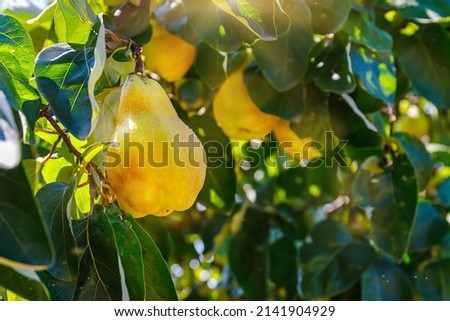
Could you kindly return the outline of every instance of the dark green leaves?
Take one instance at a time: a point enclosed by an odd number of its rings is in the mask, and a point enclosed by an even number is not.
[[[356,44],[364,46],[374,51],[388,52],[392,49],[393,39],[391,35],[387,32],[382,29],[378,28],[372,21],[360,14],[355,12],[351,12],[343,28],[350,36],[352,42]]]
[[[303,83],[301,83],[289,90],[281,92],[272,87],[256,64],[252,63],[244,70],[244,81],[250,96],[254,103],[265,113],[276,115],[287,120],[292,120],[297,118],[301,115],[303,111],[306,92]]]
[[[105,211],[101,206],[96,206],[91,216],[87,219],[85,236],[87,244],[82,256],[80,266],[80,271],[75,294],[76,300],[120,300],[129,298],[128,291],[122,280],[121,273],[121,266],[114,231]]]
[[[145,277],[146,300],[178,300],[168,267],[159,250],[152,239],[147,233],[134,219],[127,215],[126,221],[130,223],[140,242],[142,249],[142,261],[144,269]]]
[[[297,267],[298,265],[298,252],[293,242],[287,238],[281,238],[270,245],[270,278],[277,286],[286,288],[288,299],[293,299],[297,291],[298,271]]]
[[[439,261],[431,262],[425,265],[417,277],[417,284],[419,292],[424,299],[427,300],[437,301],[438,300],[446,301],[450,300],[450,276],[448,272],[450,269],[450,259],[446,259]]]
[[[0,248],[0,263],[12,267],[26,267],[32,269],[41,270],[52,265],[54,258],[54,251],[50,241],[48,233],[43,223],[43,219],[41,214],[37,208],[24,171],[21,165],[11,170],[0,170],[0,215],[0,233],[1,237]]]
[[[380,99],[389,104],[395,104],[395,96],[397,87],[396,70],[392,56],[388,53],[384,52],[371,52],[367,49],[363,47],[356,48],[352,47],[351,52],[352,69],[358,77],[364,88],[372,97]]]
[[[187,124],[193,129],[198,137],[201,141],[207,154],[208,166],[204,185],[197,198],[198,201],[204,205],[225,211],[230,209],[234,203],[236,184],[236,175],[233,169],[233,159],[231,153],[231,146],[229,140],[222,132],[213,119],[211,114],[208,113],[202,116],[190,118],[186,120]]]
[[[330,95],[329,105],[331,125],[337,136],[342,140],[348,141],[348,144],[358,148],[379,148],[381,145],[381,138],[375,127],[358,108],[355,103],[350,97],[346,95],[343,97],[335,95]]]
[[[85,139],[92,131],[97,121],[99,107],[94,97],[94,87],[102,72],[105,60],[105,36],[103,24],[101,18],[91,33],[89,42],[83,45],[57,44],[44,49],[37,57],[35,71],[37,85],[45,97],[59,121],[75,136],[80,139]]]
[[[377,246],[390,255],[397,261],[401,260],[408,247],[413,225],[415,220],[418,194],[418,188],[413,166],[405,154],[401,154],[396,158],[393,166],[385,169],[374,170],[364,164],[357,174],[353,188],[353,193],[356,203],[361,207],[366,209],[372,219],[372,226],[371,237]]]
[[[248,300],[263,300],[266,298],[268,287],[267,289],[268,268],[267,263],[269,258],[268,253],[268,239],[269,235],[268,224],[268,215],[264,212],[250,207],[246,212],[242,224],[241,228],[231,241],[229,256],[230,265],[239,283],[242,287]]]
[[[348,49],[348,39],[342,34],[337,34],[330,38],[325,38],[315,45],[311,53],[311,63],[310,77],[318,87],[327,92],[342,93],[348,93],[353,91],[356,85],[353,73],[350,67],[351,67]]]
[[[309,23],[311,19],[308,7],[302,2],[296,2],[289,9],[289,13],[292,18],[292,23],[289,32],[273,41],[257,41],[253,46],[253,53],[257,63],[262,72],[272,86],[277,90],[282,92],[294,88],[302,79],[308,69],[309,61],[309,54],[313,45],[313,33]]]
[[[421,202],[418,206],[417,214],[411,237],[410,247],[410,251],[425,251],[430,249],[434,245],[439,243],[445,236],[449,229],[449,223],[439,213],[436,207],[430,204]]]
[[[110,216],[110,221],[113,228],[116,239],[122,269],[125,276],[125,282],[128,294],[130,300],[135,301],[141,301],[145,299],[146,293],[144,277],[143,251],[139,239],[128,221],[122,221],[119,215]],[[116,207],[117,214],[120,214],[119,209]]]
[[[15,268],[15,269],[4,266],[0,264],[0,285],[29,300],[43,301],[49,299],[49,294],[47,289],[42,283],[36,272],[30,270]]]
[[[446,17],[450,16],[450,12],[449,10],[450,4],[448,0],[417,0],[413,2],[403,2],[401,1],[396,5],[399,11],[404,16],[422,23],[436,22]]]
[[[126,215],[123,220],[120,210],[115,205],[111,205],[106,208],[96,206],[93,214],[77,227],[79,246],[85,246],[80,265],[80,271],[74,298],[78,300],[176,300],[177,297],[167,265],[152,239],[131,216]]]
[[[413,290],[411,281],[408,277],[408,275],[393,262],[386,258],[378,257],[370,268],[363,274],[362,281],[362,299],[372,301],[398,301],[413,300]]]
[[[187,16],[192,27],[201,39],[215,49],[222,51],[230,52],[237,49],[241,46],[242,41],[252,43],[256,37],[251,31],[233,17],[222,10],[209,0],[185,0],[183,3],[186,9]]]
[[[265,41],[272,41],[285,34],[289,27],[290,22],[287,14],[283,10],[278,1],[270,0],[214,0],[213,2],[226,12],[235,17],[249,29]]]
[[[53,243],[55,247],[55,262],[48,271],[54,278],[64,281],[71,281],[77,278],[79,258],[77,254],[77,245],[72,231],[72,227],[70,217],[70,206],[75,206],[72,202],[74,190],[75,180],[70,186],[59,182],[55,182],[47,185],[40,189],[36,196],[42,210],[46,225],[50,232]]]
[[[424,145],[420,139],[414,136],[404,133],[396,133],[395,135],[404,151],[414,168],[416,177],[418,181],[419,191],[425,189],[432,175],[433,168],[433,164],[431,156],[426,149]]]
[[[342,26],[347,18],[351,8],[351,0],[306,0],[306,2],[310,8],[312,13],[312,25],[315,33],[324,34],[333,33],[339,30]]]
[[[413,85],[417,91],[439,107],[444,108],[450,108],[450,92],[447,84],[450,84],[450,37],[444,28],[439,25],[432,24],[422,26],[418,32],[411,36],[399,36],[396,43],[396,49],[400,64],[404,72],[410,79]]]
[[[302,289],[303,295],[308,298],[314,299],[330,297],[340,293],[346,290],[356,283],[363,273],[370,265],[374,258],[374,252],[370,245],[366,243],[360,243],[353,240],[351,235],[342,224],[336,221],[326,220],[316,225],[312,232],[313,242],[302,246],[300,256],[303,268]]]
[[[225,64],[226,56],[221,53],[203,42],[198,45],[195,63],[195,68],[200,78],[210,87],[214,89],[220,86],[225,80],[227,76],[226,70],[224,68]]]

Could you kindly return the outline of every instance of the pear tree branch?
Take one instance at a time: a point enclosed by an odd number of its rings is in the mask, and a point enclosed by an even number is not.
[[[80,151],[78,151],[72,143],[68,134],[61,127],[57,122],[50,111],[49,106],[45,106],[39,113],[39,117],[45,117],[52,126],[59,137],[57,141],[63,140],[70,152],[74,155],[76,159],[78,164],[82,164],[82,159],[83,157]],[[95,162],[91,160],[84,166],[88,174],[88,179],[90,187],[91,211],[93,210],[93,206],[96,194],[98,194],[107,199],[106,193],[108,192],[108,189],[103,187],[103,185],[101,189],[98,189],[94,177],[94,172],[100,180],[102,185],[107,182],[105,177],[103,173]],[[49,159],[54,152],[56,148],[52,148],[52,150],[46,159]]]

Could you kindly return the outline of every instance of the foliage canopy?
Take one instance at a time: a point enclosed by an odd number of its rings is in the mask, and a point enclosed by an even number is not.
[[[38,300],[108,300],[245,299],[450,300],[450,1],[336,0],[123,0],[70,0],[40,1],[24,0],[20,6],[13,1],[1,2],[0,27],[0,298]],[[199,136],[208,155],[208,167],[205,183],[192,209],[163,218],[148,216],[137,220],[119,208],[108,190],[101,161],[102,153],[111,144],[121,85],[127,75],[135,70],[136,48],[156,42],[151,28],[157,24],[192,52],[187,72],[178,79],[167,81],[162,74],[152,73],[144,55],[147,72],[161,83],[170,96],[180,118]],[[240,69],[248,98],[262,112],[289,123],[290,137],[307,138],[320,152],[318,158],[306,160],[284,153],[276,133],[243,141],[227,136],[213,117],[213,99],[230,74]],[[173,65],[182,64],[176,50],[182,45],[172,47]],[[239,112],[231,117],[239,121]]]

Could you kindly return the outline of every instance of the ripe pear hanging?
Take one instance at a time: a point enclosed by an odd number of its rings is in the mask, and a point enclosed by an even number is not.
[[[115,193],[117,201],[122,208],[136,218],[148,215],[164,216],[169,214],[173,211],[183,211],[192,206],[204,182],[206,171],[206,155],[200,141],[193,131],[180,120],[166,93],[159,83],[147,77],[136,74],[129,74],[122,88],[117,120],[117,126],[112,139],[121,145],[117,148],[111,148],[106,158],[107,174],[110,183]]]

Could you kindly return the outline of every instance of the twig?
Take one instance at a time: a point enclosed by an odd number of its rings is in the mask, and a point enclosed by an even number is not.
[[[51,151],[44,161],[48,160],[54,153],[57,145],[62,139],[66,145],[71,153],[75,156],[78,164],[82,164],[82,154],[75,148],[71,142],[70,138],[66,132],[60,127],[50,111],[48,105],[40,111],[39,116],[46,118],[55,130],[59,136],[57,140],[53,146]],[[96,188],[97,184],[96,184],[94,176],[94,171],[98,176],[102,184],[106,183],[106,179],[99,167],[91,160],[84,166],[88,174],[88,182],[90,186],[91,210],[91,214],[92,212],[95,201],[95,197],[97,194]],[[104,195],[104,191],[105,192],[109,190],[102,185],[101,188],[98,194]]]
[[[46,106],[40,111],[39,116],[44,117],[49,121],[52,126],[56,131],[63,141],[64,141],[68,148],[71,153],[74,154],[78,161],[80,160],[82,156],[80,152],[75,148],[71,142],[69,137],[64,131],[57,123],[56,121],[51,114],[50,110],[49,110],[48,106]]]
[[[394,123],[396,122],[397,118],[397,116],[395,108],[390,104],[388,104],[387,107],[387,114],[389,118],[390,127],[389,128],[389,136],[392,136],[394,133]]]
[[[57,146],[61,140],[62,139],[61,136],[58,136],[57,139],[52,146],[51,150],[50,151],[44,159],[39,165],[37,172],[40,173],[46,162],[52,157],[56,150]]]
[[[142,54],[142,49],[143,49],[142,45],[140,45],[134,42],[131,43],[131,48],[133,55],[134,60],[135,58],[135,73],[138,73],[143,74],[144,67],[141,54]]]

